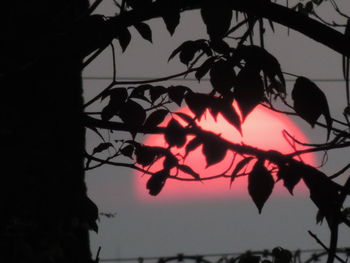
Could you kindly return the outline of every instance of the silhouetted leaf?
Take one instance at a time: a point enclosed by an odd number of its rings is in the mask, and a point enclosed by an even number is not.
[[[306,120],[313,128],[321,114],[324,115],[327,125],[327,129],[328,131],[327,136],[328,140],[332,126],[332,118],[331,118],[328,104],[327,99],[324,93],[319,89],[317,85],[310,80],[304,77],[298,77],[294,85],[292,93],[292,97],[294,101],[294,108],[296,112],[299,116],[305,120]]]
[[[144,122],[146,117],[146,113],[142,106],[134,101],[132,100],[128,100],[123,106],[120,111],[119,116],[125,124],[129,127],[131,132],[137,127],[141,126]]]
[[[310,191],[310,197],[311,199],[319,209],[322,214],[326,219],[329,225],[330,224],[334,223],[334,220],[338,220],[339,212],[340,209],[339,198],[342,187],[337,184],[331,180],[328,176],[315,168],[311,166],[306,165],[302,163],[294,164],[296,165],[306,185]]]
[[[167,92],[167,89],[165,87],[161,86],[153,86],[149,89],[150,95],[150,97],[153,104],[159,97]]]
[[[272,254],[274,257],[274,263],[291,263],[291,262],[293,258],[293,253],[288,250],[284,249],[280,247],[276,247],[272,250]]]
[[[196,180],[200,180],[200,178],[199,174],[194,171],[193,170],[192,168],[186,165],[178,165],[177,167],[182,171],[190,175],[196,179]]]
[[[228,94],[233,87],[235,80],[235,70],[234,72],[232,65],[227,61],[222,59],[214,63],[210,70],[210,81],[214,89],[221,94],[224,95]]]
[[[210,47],[216,52],[223,55],[228,56],[231,50],[230,46],[223,40],[221,39],[217,39],[219,40],[214,40],[210,41]]]
[[[133,145],[128,145],[120,149],[120,151],[123,155],[128,157],[131,158],[132,158],[133,153],[135,148]]]
[[[214,57],[210,57],[198,68],[195,74],[196,79],[199,81],[207,74],[214,62],[216,58]]]
[[[189,153],[197,148],[202,144],[202,140],[198,137],[197,136],[195,137],[190,141],[189,142],[186,146],[185,151],[185,158],[188,154]]]
[[[166,142],[168,143],[170,147],[174,146],[181,147],[186,143],[186,134],[183,127],[174,119],[172,119],[167,126],[165,130],[165,134],[164,134]]]
[[[206,108],[210,105],[210,103],[212,100],[210,96],[206,94],[188,92],[185,97],[185,101],[189,108],[195,115],[197,118],[201,116],[204,112]]]
[[[101,118],[103,121],[107,121],[111,119],[112,117],[118,113],[119,112],[115,110],[111,105],[108,105],[102,109],[101,114]]]
[[[108,91],[103,94],[102,99],[106,98],[108,96],[110,99],[108,105],[102,110],[101,115],[102,120],[109,120],[114,116],[119,114],[120,110],[124,105],[128,96],[127,90],[124,88],[116,88]]]
[[[205,39],[199,39],[199,40],[193,41],[190,40],[183,43],[177,48],[172,52],[168,60],[169,61],[178,54],[179,54],[180,61],[184,64],[187,65],[194,59],[195,54],[199,51],[204,51],[207,55],[211,55],[211,52]]]
[[[242,115],[244,121],[247,116],[259,103],[263,101],[264,95],[264,85],[259,73],[255,70],[248,67],[244,67],[239,73],[237,77],[235,86],[234,91],[234,96],[240,108]]]
[[[153,147],[138,145],[136,145],[135,150],[136,162],[139,164],[143,166],[147,166],[152,164],[156,159],[159,155],[159,152],[154,149]]]
[[[259,263],[260,261],[260,256],[252,255],[248,253],[243,255],[239,258],[239,259],[238,263]]]
[[[229,5],[228,1],[222,1],[218,2],[210,1],[206,1],[202,6],[201,10],[201,14],[203,21],[206,25],[208,34],[210,38],[215,40],[223,38],[229,29],[231,23],[232,15],[232,9]]]
[[[147,119],[144,124],[144,127],[155,127],[161,123],[162,123],[166,116],[169,112],[168,110],[160,109],[151,113]]]
[[[131,35],[128,29],[126,28],[122,29],[121,29],[118,34],[118,39],[123,52],[125,52],[125,51],[129,44],[131,40]]]
[[[285,87],[285,80],[279,63],[277,59],[263,48],[258,46],[250,45],[252,46],[243,46],[239,47],[236,51],[236,55],[240,58],[244,59],[246,62],[246,66],[250,68],[256,68],[257,71],[263,70],[263,71],[271,82],[276,82],[276,76],[282,85],[280,86],[274,86],[281,90],[276,90],[280,95],[285,96],[286,92]]]
[[[163,9],[162,16],[163,20],[170,35],[173,35],[175,31],[175,30],[178,25],[180,21],[180,11],[173,1],[171,0],[169,0],[167,4],[167,7]]]
[[[170,170],[172,168],[178,165],[178,160],[174,155],[170,154],[168,154],[165,159],[163,163],[163,164],[164,169]]]
[[[179,112],[175,113],[177,115],[182,119],[188,123],[189,124],[193,126],[196,126],[194,118],[193,118],[187,114]]]
[[[288,163],[279,166],[279,170],[277,174],[278,179],[282,179],[285,187],[287,188],[291,195],[293,195],[293,191],[294,187],[298,184],[301,179],[301,175],[298,170],[294,165],[291,165]]]
[[[208,167],[223,160],[226,155],[227,149],[226,145],[225,145],[217,135],[209,133],[206,133],[206,135],[201,137],[203,145],[202,151],[206,159],[207,166],[205,167]]]
[[[231,104],[223,102],[220,107],[220,112],[225,119],[227,121],[230,123],[242,134],[241,123],[239,116],[234,108]]]
[[[253,158],[254,157],[247,157],[243,159],[236,165],[236,166],[231,175],[230,185],[232,185],[233,182],[238,174]]]
[[[103,93],[101,97],[101,101],[105,99],[105,98],[109,96],[111,100],[113,100],[114,103],[121,103],[125,102],[128,97],[128,93],[126,88],[115,88],[113,89],[107,90],[107,91]]]
[[[181,107],[182,102],[184,98],[185,93],[188,89],[188,88],[184,86],[179,85],[177,86],[170,86],[168,89],[168,94],[170,99],[174,102],[180,107]]]
[[[107,143],[102,143],[98,145],[98,146],[93,149],[93,153],[92,153],[93,155],[97,153],[99,153],[105,150],[106,150],[111,147],[113,148],[113,145],[109,142],[105,142]]]
[[[138,23],[134,25],[134,26],[141,36],[146,40],[147,40],[152,43],[152,32],[149,26],[150,25],[148,25],[144,23]]]
[[[263,160],[258,160],[254,166],[248,177],[248,191],[259,211],[260,214],[265,203],[268,199],[272,192],[274,185],[274,180],[272,176],[263,163]]]
[[[130,98],[135,98],[143,100],[150,103],[152,102],[145,96],[145,91],[149,89],[149,85],[142,85],[134,88],[133,88],[131,93],[129,97]]]
[[[164,186],[167,178],[168,178],[169,174],[169,171],[165,169],[164,169],[157,172],[151,176],[146,185],[146,187],[149,191],[149,194],[153,196],[155,196],[159,194]]]

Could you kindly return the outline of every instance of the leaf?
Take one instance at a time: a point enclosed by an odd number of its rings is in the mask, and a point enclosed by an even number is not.
[[[222,142],[218,135],[210,133],[207,132],[206,135],[201,137],[203,145],[202,151],[206,159],[207,166],[205,167],[208,167],[219,162],[223,160],[226,155],[227,149],[226,145]]]
[[[319,209],[321,214],[326,218],[328,224],[334,223],[334,220],[338,220],[339,212],[341,204],[339,203],[342,186],[341,186],[334,182],[325,174],[315,168],[311,166],[306,165],[302,163],[298,163],[294,162],[294,164],[299,173],[302,177],[306,185],[310,191],[310,197],[311,199]]]
[[[146,187],[149,191],[149,194],[153,196],[155,196],[159,194],[164,186],[167,178],[168,178],[169,174],[168,175],[168,170],[164,169],[162,170],[161,170],[152,175],[148,181],[147,182]]]
[[[293,253],[288,250],[284,249],[281,247],[276,247],[272,250],[272,254],[274,258],[274,263],[291,263],[291,262],[293,258]]]
[[[151,102],[145,95],[145,91],[149,89],[149,86],[147,85],[143,85],[133,88],[131,93],[129,97],[130,98],[136,98],[145,101],[149,103],[151,103]]]
[[[239,116],[233,106],[230,103],[222,102],[219,109],[223,117],[230,123],[242,134],[241,123]]]
[[[106,143],[102,143],[98,145],[98,146],[93,149],[93,153],[92,153],[93,155],[97,153],[99,153],[105,150],[106,150],[111,147],[113,148],[113,145],[109,142],[104,142]]]
[[[132,100],[128,100],[123,106],[120,111],[119,116],[123,121],[131,130],[142,125],[144,122],[146,117],[146,113],[142,106],[134,101]]]
[[[196,180],[200,180],[200,178],[199,174],[194,171],[193,170],[192,168],[186,165],[180,165],[176,166],[182,171],[190,175],[196,179]]]
[[[181,107],[182,102],[184,98],[185,93],[188,89],[188,88],[184,86],[179,85],[177,86],[170,86],[168,89],[168,94],[170,99],[174,102],[180,107]]]
[[[165,139],[167,143],[168,143],[170,147],[174,146],[181,147],[186,143],[186,134],[183,127],[174,119],[172,119],[167,126],[165,130]]]
[[[236,166],[231,175],[230,186],[231,186],[236,177],[241,170],[254,158],[252,157],[247,157],[243,159],[236,165]]]
[[[134,26],[141,36],[146,40],[152,43],[152,32],[150,26],[145,23],[138,23],[134,25]]]
[[[159,97],[167,92],[167,89],[165,87],[161,86],[153,86],[149,89],[150,95],[150,97],[153,104]]]
[[[227,95],[231,90],[233,87],[235,80],[235,72],[233,68],[228,61],[221,59],[214,63],[210,70],[210,81],[215,91],[216,91],[223,95]]]
[[[128,97],[128,93],[126,88],[115,88],[113,89],[107,90],[107,91],[103,93],[101,97],[101,101],[105,99],[105,98],[109,96],[111,100],[113,100],[114,103],[121,103],[125,102]]]
[[[160,109],[151,113],[147,119],[144,124],[144,127],[149,128],[157,127],[157,126],[163,122],[166,116],[169,112],[168,110]]]
[[[216,52],[220,54],[222,54],[226,56],[229,55],[231,49],[229,45],[223,40],[221,39],[217,39],[219,40],[214,40],[210,41],[210,47]]]
[[[168,7],[163,10],[164,11],[162,17],[167,29],[171,36],[174,34],[176,28],[179,24],[180,20],[180,9],[179,11],[178,7],[174,7],[174,4],[170,2]]]
[[[259,159],[255,164],[252,170],[248,176],[248,191],[259,211],[260,214],[265,203],[268,199],[272,192],[274,185],[274,180],[272,176],[263,163],[263,160]]]
[[[193,118],[190,116],[184,113],[178,112],[174,113],[189,124],[193,126],[197,126],[196,125],[194,118]]]
[[[236,82],[234,90],[234,96],[242,113],[243,121],[247,116],[259,103],[263,101],[264,97],[264,85],[259,73],[255,70],[250,68],[248,66],[241,69],[236,79]]]
[[[211,55],[211,52],[206,41],[207,40],[201,39],[194,41],[191,40],[183,42],[181,45],[172,52],[168,60],[169,61],[173,58],[178,54],[179,54],[180,61],[184,64],[188,66],[189,63],[193,60],[196,53],[202,50],[203,51],[209,55]]]
[[[148,166],[152,164],[156,159],[159,155],[159,152],[154,149],[153,147],[138,145],[136,145],[135,150],[136,162],[139,164],[143,166]]]
[[[314,127],[317,121],[321,114],[324,115],[326,121],[327,127],[327,141],[329,138],[330,132],[332,128],[332,118],[331,118],[328,104],[327,99],[324,93],[320,90],[318,86],[310,80],[304,77],[298,77],[294,85],[292,93],[292,97],[294,101],[294,109],[298,115],[306,121],[313,127]]]
[[[214,57],[210,57],[198,68],[195,74],[196,79],[199,81],[207,74],[214,62],[216,58]]]
[[[238,263],[259,263],[260,261],[260,256],[252,255],[247,253],[243,255],[239,258],[239,259]]]
[[[123,107],[128,96],[127,90],[124,88],[117,88],[107,91],[102,97],[102,99],[106,98],[108,95],[110,99],[108,105],[102,110],[101,115],[102,120],[109,120],[114,116],[119,114],[121,108]]]
[[[185,97],[185,101],[191,111],[194,113],[197,118],[199,117],[203,114],[207,107],[209,107],[211,101],[211,97],[209,95],[205,94],[190,92],[188,92]]]
[[[163,163],[163,165],[164,169],[165,169],[169,170],[178,165],[178,160],[174,155],[170,154],[168,154],[165,159]]]
[[[125,52],[125,51],[129,44],[131,40],[131,35],[128,29],[126,28],[122,29],[121,29],[118,34],[118,39],[123,52]]]
[[[185,151],[185,157],[192,151],[199,147],[202,143],[202,140],[197,136],[191,140],[186,146]]]
[[[301,179],[301,175],[298,170],[295,166],[290,164],[291,163],[287,163],[279,166],[279,170],[277,174],[278,179],[282,179],[285,187],[287,188],[291,195],[293,195],[293,191],[295,186],[298,184]]]
[[[120,150],[120,151],[123,155],[128,157],[131,158],[132,158],[133,153],[135,149],[136,148],[132,145],[128,145],[126,146],[121,149]]]
[[[205,25],[206,23],[207,32],[210,38],[215,40],[223,38],[229,29],[230,27],[232,16],[232,9],[229,5],[228,1],[223,1],[217,2],[211,1],[207,1],[202,5],[201,12],[201,16]]]
[[[107,121],[111,119],[112,117],[118,113],[119,112],[116,112],[114,108],[110,105],[108,105],[102,109],[101,114],[101,118],[103,121]]]
[[[236,51],[236,55],[238,56],[238,60],[243,59],[246,61],[246,66],[252,68],[256,68],[257,72],[258,71],[262,70],[266,75],[271,82],[275,82],[277,77],[281,84],[280,86],[276,85],[273,87],[279,87],[281,90],[276,90],[280,95],[284,97],[286,93],[285,84],[285,80],[282,72],[281,67],[277,59],[271,54],[263,48],[255,45],[251,45],[249,46],[243,46],[239,47]]]

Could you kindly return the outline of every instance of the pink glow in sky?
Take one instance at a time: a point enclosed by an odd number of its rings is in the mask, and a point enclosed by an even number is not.
[[[274,112],[262,106],[258,106],[246,119],[242,125],[243,137],[239,134],[240,133],[219,114],[216,122],[209,113],[205,114],[198,123],[203,129],[208,130],[221,135],[221,137],[236,143],[242,143],[266,150],[277,150],[283,153],[289,153],[293,151],[292,147],[287,141],[283,135],[283,130],[287,130],[289,133],[300,141],[307,143],[308,141],[302,130],[297,127],[286,115]],[[240,198],[249,198],[247,187],[247,176],[236,178],[230,189],[230,179],[222,178],[205,181],[184,182],[176,180],[168,179],[161,193],[155,197],[149,195],[146,186],[149,175],[143,175],[138,172],[134,178],[134,183],[135,195],[140,201],[151,202],[208,200]],[[184,164],[191,166],[202,177],[217,175],[227,170],[232,161],[233,153],[228,151],[223,161],[207,168],[205,158],[202,153],[202,148],[201,146],[188,155]],[[150,135],[144,140],[144,144],[152,146],[167,146],[165,141],[163,135]],[[281,181],[276,183],[273,194],[282,197],[290,194],[283,186]],[[308,195],[304,185],[300,182],[293,193],[297,196],[303,196]],[[306,154],[301,157],[304,162],[313,165],[317,162],[314,154]],[[159,171],[162,167],[162,161],[158,161],[151,167],[150,171]],[[194,116],[187,107],[183,107],[178,111]],[[173,153],[184,153],[184,147],[180,149],[175,148]],[[190,178],[189,175],[179,172],[178,176]],[[296,145],[298,150],[303,149],[301,145]],[[165,124],[172,118],[168,117],[164,122]],[[242,158],[237,156],[235,164]],[[235,166],[233,166],[227,174],[231,173]],[[187,142],[194,137],[188,136]],[[181,124],[180,118],[175,117]]]

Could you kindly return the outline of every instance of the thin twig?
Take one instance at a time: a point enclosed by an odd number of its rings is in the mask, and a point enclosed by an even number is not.
[[[318,244],[320,244],[329,254],[329,249],[315,234],[310,231],[307,232],[312,236],[310,237],[313,237],[315,239]],[[347,263],[347,262],[339,257],[340,256],[335,255],[335,258],[339,260],[339,261],[343,263]]]

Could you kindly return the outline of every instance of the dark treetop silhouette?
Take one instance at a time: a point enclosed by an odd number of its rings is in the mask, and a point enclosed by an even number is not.
[[[349,146],[349,85],[348,80],[350,48],[349,26],[326,22],[316,14],[317,7],[325,3],[321,0],[299,3],[291,8],[270,1],[244,0],[227,1],[183,0],[128,0],[114,1],[120,10],[119,14],[110,18],[91,14],[101,1],[97,0],[89,9],[86,0],[62,1],[58,4],[39,1],[32,3],[21,1],[3,4],[1,19],[1,60],[0,81],[2,86],[1,119],[1,157],[3,169],[1,199],[1,258],[3,262],[92,262],[89,248],[88,229],[97,230],[98,208],[87,198],[83,171],[106,164],[130,167],[151,175],[146,187],[151,195],[158,195],[168,180],[179,179],[175,171],[182,170],[192,180],[210,179],[209,175],[200,175],[190,167],[182,164],[182,157],[173,155],[171,148],[185,146],[188,153],[202,145],[207,164],[212,165],[221,161],[229,150],[243,157],[230,174],[219,175],[230,179],[231,183],[248,167],[249,193],[260,212],[269,197],[275,184],[274,175],[292,193],[296,184],[303,179],[310,192],[310,197],[319,209],[318,220],[325,218],[330,230],[330,244],[327,248],[329,263],[336,258],[342,261],[336,254],[338,225],[344,223],[349,226],[348,210],[342,207],[349,192],[350,179],[343,186],[332,180],[345,173],[349,165],[330,177],[319,170],[293,158],[307,152],[327,151]],[[183,11],[199,9],[208,34],[208,39],[186,41],[171,54],[169,59],[179,59],[187,68],[186,72],[156,80],[133,82],[119,82],[115,73],[112,83],[93,99],[83,104],[81,93],[81,70],[87,65],[117,38],[124,51],[132,38],[127,27],[133,26],[147,41],[152,41],[152,30],[144,21],[154,18],[162,18],[171,35],[176,29]],[[272,26],[276,22],[297,31],[343,55],[343,71],[347,103],[344,107],[344,121],[331,118],[326,96],[312,81],[303,76],[292,76],[296,79],[291,95],[293,105],[289,104],[284,76],[278,60],[264,48],[264,27]],[[251,146],[232,143],[211,132],[202,130],[196,123],[207,108],[214,117],[220,114],[240,132],[242,119],[232,106],[233,100],[238,103],[243,119],[260,103],[275,110],[276,101],[283,102],[290,110],[289,114],[297,114],[312,126],[319,125],[327,129],[327,142],[319,145],[307,145],[308,149],[284,155],[276,151],[265,151]],[[104,140],[90,154],[84,151],[84,126],[94,131],[100,136],[99,129],[126,131],[131,135],[117,142]],[[208,72],[212,86],[211,93],[199,93],[186,86],[161,86],[151,84],[191,73],[200,81]],[[169,147],[152,147],[143,145],[135,139],[135,134],[163,133]],[[172,103],[179,105],[187,104],[194,115],[175,114],[187,124],[183,126],[174,118],[164,127],[159,126],[170,112],[167,106]],[[108,101],[96,118],[89,114],[83,114],[83,109],[100,99]],[[146,169],[159,158],[164,158],[164,168],[154,173]],[[115,153],[103,159],[95,156],[114,148]],[[329,0],[339,16],[347,18],[333,0]],[[275,262],[289,262],[291,258],[277,255]],[[254,45],[252,35],[254,30],[259,34],[259,44]],[[128,163],[117,161],[122,155],[132,160]],[[187,134],[192,134],[195,138],[186,144]],[[345,35],[333,28],[345,27]],[[233,20],[234,12],[242,14]],[[318,121],[322,114],[326,123]]]

